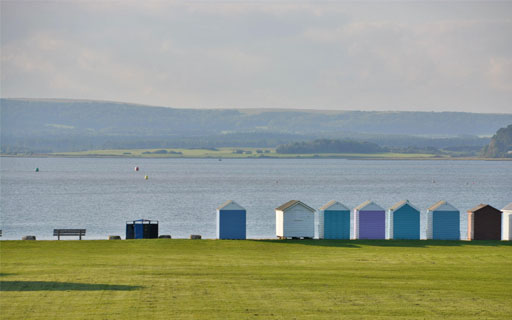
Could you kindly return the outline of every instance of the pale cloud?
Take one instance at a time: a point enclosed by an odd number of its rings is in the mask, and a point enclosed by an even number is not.
[[[512,92],[512,58],[494,57],[490,59],[489,64],[488,74],[491,82],[494,87],[498,90],[505,92]]]
[[[390,110],[449,110],[483,112],[511,112],[512,90],[512,17],[512,4],[496,3],[434,3],[366,3],[362,4],[331,2],[322,3],[294,2],[171,2],[167,1],[79,2],[2,2],[1,75],[1,93],[3,97],[35,97],[115,100],[178,107],[267,107]]]

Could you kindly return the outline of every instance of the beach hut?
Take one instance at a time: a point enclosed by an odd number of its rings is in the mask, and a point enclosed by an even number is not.
[[[386,217],[384,209],[372,201],[369,200],[357,206],[353,211],[354,221],[354,239],[385,239],[385,225]]]
[[[334,200],[333,200],[322,206],[316,213],[318,239],[350,239],[350,226],[351,216],[350,209],[344,205]]]
[[[508,240],[508,241],[512,240],[512,203],[510,203],[502,209],[502,240]]]
[[[314,238],[314,216],[315,210],[309,206],[298,200],[291,200],[276,208],[276,234],[279,239],[290,238]]]
[[[502,212],[499,210],[487,204],[481,204],[469,210],[468,211],[468,240],[501,240]]]
[[[460,211],[446,201],[440,201],[427,209],[427,239],[444,240],[460,240]]]
[[[404,200],[397,203],[387,210],[386,232],[386,239],[403,239],[420,240],[420,210],[414,206],[407,200]]]
[[[245,209],[234,201],[230,200],[225,203],[217,209],[216,219],[217,223],[216,235],[218,239],[246,239],[246,209]]]

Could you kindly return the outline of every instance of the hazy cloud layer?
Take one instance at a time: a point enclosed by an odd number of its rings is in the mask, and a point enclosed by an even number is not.
[[[444,110],[512,113],[512,3],[384,3],[380,2],[359,4],[328,2],[317,3],[275,2],[208,2],[186,3],[158,2],[18,2],[2,1],[1,7],[1,97],[76,98],[112,100],[178,107],[264,107],[377,110]]]

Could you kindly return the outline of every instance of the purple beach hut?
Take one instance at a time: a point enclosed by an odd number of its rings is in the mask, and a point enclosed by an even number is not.
[[[369,200],[354,208],[354,229],[354,239],[385,239],[386,230],[385,225],[386,217],[384,209],[372,201]]]

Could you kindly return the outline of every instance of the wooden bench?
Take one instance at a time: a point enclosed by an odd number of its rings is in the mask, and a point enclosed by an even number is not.
[[[82,236],[85,236],[86,232],[86,229],[54,229],[54,233],[53,235],[58,237],[58,240],[60,240],[60,237],[63,236],[79,236],[79,240],[81,240]]]

